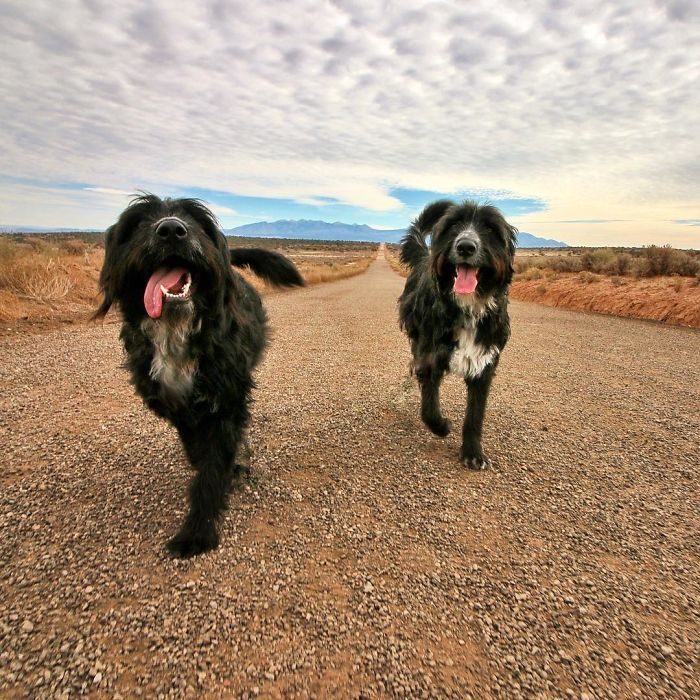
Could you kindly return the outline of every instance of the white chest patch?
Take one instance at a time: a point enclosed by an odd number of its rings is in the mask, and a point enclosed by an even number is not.
[[[189,339],[192,329],[190,322],[171,324],[161,321],[148,319],[142,323],[142,329],[153,342],[154,353],[149,374],[154,381],[159,383],[164,391],[173,398],[184,400],[191,391],[197,363],[189,357]]]
[[[476,342],[476,330],[471,326],[459,328],[455,333],[457,344],[450,359],[450,372],[463,377],[477,377],[481,375],[486,367],[492,363],[499,354],[499,349],[495,346],[488,347]]]

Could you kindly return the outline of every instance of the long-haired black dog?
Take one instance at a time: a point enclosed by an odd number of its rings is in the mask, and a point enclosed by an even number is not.
[[[103,318],[113,304],[118,304],[123,318],[121,334],[133,385],[148,407],[174,425],[196,474],[190,486],[190,510],[179,532],[168,543],[169,550],[178,557],[189,557],[218,546],[217,518],[226,507],[229,488],[246,461],[248,450],[246,435],[253,371],[267,342],[267,319],[258,293],[231,266],[246,266],[268,282],[280,286],[303,286],[304,282],[295,266],[283,255],[260,249],[230,249],[213,213],[196,199],[162,199],[149,193],[136,197],[107,231],[105,260],[99,279],[104,298],[94,317]]]
[[[400,260],[411,269],[399,302],[400,324],[410,339],[414,370],[421,388],[421,418],[428,428],[438,436],[448,435],[450,427],[440,410],[439,388],[445,372],[451,371],[463,377],[468,389],[467,409],[462,430],[461,460],[470,469],[484,469],[489,463],[480,446],[487,398],[500,355],[511,333],[507,305],[508,288],[512,278],[517,230],[506,222],[499,210],[492,206],[481,206],[469,200],[459,205],[444,199],[427,206],[411,225],[402,241]],[[426,236],[430,236],[430,247],[426,242]]]

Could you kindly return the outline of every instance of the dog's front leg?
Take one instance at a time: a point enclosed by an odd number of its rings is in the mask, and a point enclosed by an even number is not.
[[[450,430],[450,425],[448,420],[443,417],[440,407],[439,394],[439,389],[444,373],[431,366],[427,366],[416,370],[416,374],[421,388],[421,417],[426,426],[436,435],[443,437],[449,434]]]
[[[227,499],[234,473],[234,460],[242,434],[242,426],[231,420],[210,418],[207,425],[193,428],[179,426],[178,430],[190,462],[196,473],[189,490],[190,510],[178,534],[168,542],[168,548],[173,555],[184,558],[190,557],[217,548],[219,541],[217,521],[221,513],[227,506]]]
[[[468,392],[466,413],[463,425],[462,436],[462,444],[460,456],[464,465],[470,469],[481,470],[488,467],[489,461],[482,451],[481,440],[487,400],[495,369],[489,365],[479,377],[465,377]]]

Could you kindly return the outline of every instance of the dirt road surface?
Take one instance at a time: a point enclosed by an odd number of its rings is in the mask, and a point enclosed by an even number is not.
[[[699,694],[698,464],[700,435],[700,332],[513,302],[513,339],[504,354],[487,415],[485,445],[496,466],[485,473],[468,472],[457,462],[458,438],[434,438],[419,424],[417,388],[408,376],[409,347],[397,328],[395,303],[403,282],[380,258],[364,276],[266,298],[275,337],[259,374],[251,436],[255,451],[251,481],[234,495],[222,527],[222,546],[215,553],[185,562],[169,559],[162,546],[183,517],[188,473],[174,431],[143,408],[126,381],[115,324],[1,339],[0,402],[0,695],[58,697],[84,693],[99,697],[387,697],[698,698]],[[443,405],[452,422],[459,423],[465,402],[463,383],[452,376],[443,387]]]

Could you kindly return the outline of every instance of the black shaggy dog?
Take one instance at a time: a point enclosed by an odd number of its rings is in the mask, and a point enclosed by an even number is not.
[[[459,205],[444,199],[427,206],[412,224],[402,242],[401,259],[411,270],[399,302],[400,325],[410,338],[413,361],[412,366],[421,387],[421,418],[429,429],[438,436],[446,436],[451,428],[439,409],[439,388],[445,372],[450,371],[464,377],[468,390],[467,409],[462,430],[461,460],[470,469],[484,469],[489,463],[481,448],[482,430],[488,394],[501,352],[509,339],[510,327],[507,305],[508,288],[512,278],[517,230],[507,223],[498,209],[492,206],[480,206],[470,200]],[[429,248],[425,239],[429,234],[431,242]]]
[[[212,212],[196,199],[162,199],[146,193],[135,198],[106,233],[106,256],[99,280],[104,298],[94,317],[103,317],[116,302],[124,316],[121,334],[133,385],[148,407],[174,425],[196,474],[190,486],[190,510],[179,532],[167,545],[174,555],[187,558],[218,546],[217,519],[226,505],[231,482],[246,465],[248,450],[246,435],[253,371],[267,342],[267,320],[259,295],[231,266],[246,266],[270,283],[280,286],[304,285],[299,272],[288,259],[276,253],[258,249],[230,249]]]

